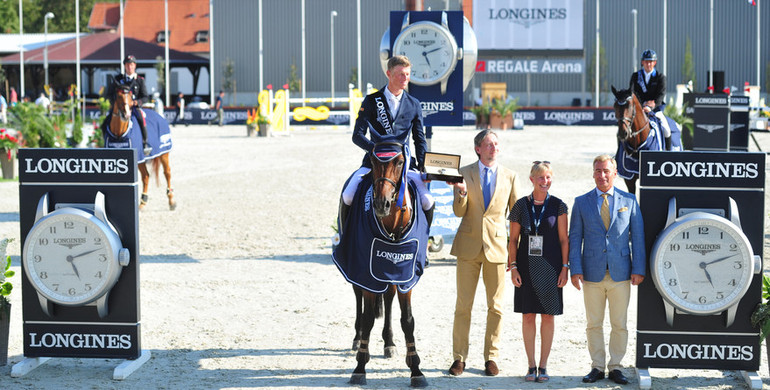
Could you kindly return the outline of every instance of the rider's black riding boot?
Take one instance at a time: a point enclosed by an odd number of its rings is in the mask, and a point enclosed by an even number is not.
[[[143,148],[144,155],[147,156],[151,153],[152,149],[148,143],[147,142],[147,133],[146,126],[144,122],[144,119],[140,117],[138,121],[141,132],[142,132]]]
[[[340,201],[339,214],[340,227],[345,226],[351,207],[350,205],[346,205],[343,201]]]
[[[670,137],[665,137],[665,150],[667,151],[671,151],[672,149],[671,141],[671,137],[669,136]]]
[[[426,219],[428,223],[428,227],[430,227],[432,224],[434,213],[435,208],[436,206],[435,201],[433,205],[430,209],[424,211],[425,213]]]

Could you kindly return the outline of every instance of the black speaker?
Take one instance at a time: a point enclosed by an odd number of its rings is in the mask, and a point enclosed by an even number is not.
[[[724,71],[714,71],[713,78],[714,93],[722,93],[725,86],[724,81]],[[710,77],[711,72],[707,71],[706,79],[706,84],[708,84]]]

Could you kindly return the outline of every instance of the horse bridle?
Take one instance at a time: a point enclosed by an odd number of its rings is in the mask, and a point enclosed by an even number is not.
[[[619,106],[624,106],[628,103],[631,113],[632,111],[631,117],[625,116],[617,121],[617,122],[620,127],[621,123],[625,129],[627,135],[625,139],[630,139],[635,137],[642,133],[646,128],[650,126],[650,121],[648,120],[645,126],[644,126],[635,132],[631,130],[633,125],[634,120],[636,115],[636,111],[634,105],[629,103],[633,100],[633,95],[630,95],[623,103],[616,101]]]
[[[393,201],[396,197],[400,188],[398,183],[393,180],[386,177],[379,177],[374,180],[373,186],[374,184],[375,188],[379,182],[384,181],[391,184],[394,188],[393,196],[388,200]],[[401,144],[394,142],[384,142],[380,144],[390,144],[394,145],[403,146]],[[402,208],[402,210],[407,207],[405,204]],[[374,155],[370,158],[376,158]],[[403,151],[399,154],[403,155]],[[397,155],[392,158],[398,157]],[[406,170],[406,167],[402,168]]]

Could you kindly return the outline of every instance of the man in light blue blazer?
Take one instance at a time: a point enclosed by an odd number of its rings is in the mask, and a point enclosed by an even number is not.
[[[583,382],[592,383],[605,377],[605,366],[609,371],[608,378],[619,384],[627,384],[628,380],[619,369],[628,344],[627,311],[630,298],[630,286],[639,284],[644,280],[646,261],[643,222],[639,206],[634,195],[620,190],[613,186],[617,173],[616,161],[609,154],[595,157],[593,164],[593,176],[596,188],[576,198],[572,210],[569,234],[569,258],[572,283],[579,291],[583,285],[587,325],[586,331],[588,348],[592,361],[592,371],[583,378]],[[609,345],[610,360],[606,363],[603,329],[605,306],[609,306],[611,329]]]

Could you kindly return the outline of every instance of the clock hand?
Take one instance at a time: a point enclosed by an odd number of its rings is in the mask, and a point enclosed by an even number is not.
[[[68,257],[68,262],[70,258],[71,257],[72,259],[76,258],[81,257],[99,250],[100,249],[95,249],[93,250],[78,254],[79,255],[69,256]]]
[[[428,53],[427,52],[423,52],[422,54],[426,61],[429,66],[431,66],[430,62],[427,56]]]
[[[438,47],[440,48],[436,48],[430,51],[424,53],[424,55],[426,55],[439,50],[442,48]]]
[[[729,256],[723,257],[709,262],[705,264],[706,266],[711,264],[719,262],[730,258],[736,255],[731,255]]]
[[[70,255],[68,255],[66,259],[71,265],[78,279],[80,279],[79,273],[74,263],[74,257]]]
[[[712,286],[712,288],[714,287],[713,282],[709,273],[706,268],[707,264],[706,265],[703,261],[701,264],[700,262],[700,266],[704,271],[704,272],[708,280]]]

